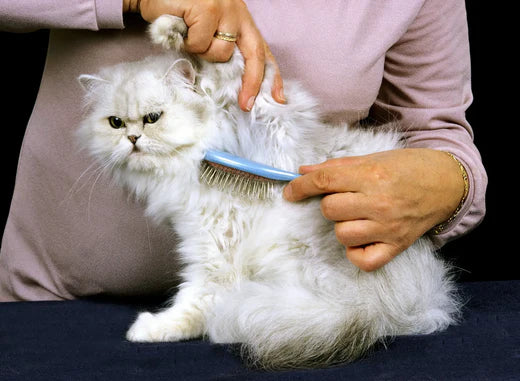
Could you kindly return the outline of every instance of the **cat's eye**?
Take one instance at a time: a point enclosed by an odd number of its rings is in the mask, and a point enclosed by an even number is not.
[[[114,116],[110,116],[108,119],[109,123],[112,128],[118,129],[124,127],[125,127],[125,123],[121,118]]]
[[[146,114],[143,118],[143,123],[146,124],[152,124],[156,122],[161,117],[162,113],[163,112],[151,112],[153,113]]]

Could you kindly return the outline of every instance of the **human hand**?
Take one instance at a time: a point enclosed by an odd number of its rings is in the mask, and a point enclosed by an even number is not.
[[[386,264],[434,226],[447,220],[456,209],[464,194],[464,184],[458,164],[444,152],[428,149],[399,149],[363,156],[332,159],[320,164],[300,167],[300,172],[304,175],[290,182],[284,190],[284,197],[289,201],[297,201],[317,195],[325,195],[321,202],[321,211],[326,218],[335,222],[335,231],[337,238],[346,248],[346,256],[354,264],[364,271],[373,271]]]
[[[123,11],[140,12],[144,20],[151,22],[163,14],[170,14],[183,18],[188,28],[188,34],[184,44],[185,51],[196,54],[209,61],[216,62],[225,62],[229,60],[233,52],[235,43],[214,38],[216,31],[231,33],[237,36],[236,44],[244,57],[244,73],[242,79],[242,88],[239,94],[238,101],[240,108],[245,111],[251,110],[263,79],[266,61],[271,62],[275,69],[275,76],[272,88],[272,96],[278,103],[285,103],[282,78],[277,63],[268,46],[258,30],[243,0],[123,0]]]

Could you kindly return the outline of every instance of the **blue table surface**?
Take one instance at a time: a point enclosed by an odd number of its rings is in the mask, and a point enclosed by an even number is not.
[[[279,372],[267,372],[245,368],[230,346],[212,344],[202,339],[176,343],[154,343],[138,344],[125,341],[124,334],[138,312],[154,306],[96,299],[55,302],[0,303],[0,381],[19,380],[329,380],[520,380],[520,280],[507,281],[462,283],[461,287],[467,300],[462,321],[443,332],[431,335],[398,337],[379,347],[359,361],[326,369],[294,370]]]

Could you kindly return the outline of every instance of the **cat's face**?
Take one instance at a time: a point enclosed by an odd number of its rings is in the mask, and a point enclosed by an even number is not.
[[[108,166],[135,171],[164,171],[174,163],[176,158],[193,150],[201,140],[205,129],[205,116],[201,97],[193,91],[194,73],[193,68],[185,59],[165,68],[158,65],[156,67],[139,63],[125,64],[103,71],[99,76],[81,76],[80,81],[86,90],[91,111],[80,128],[79,134],[83,145],[88,147],[96,157]]]

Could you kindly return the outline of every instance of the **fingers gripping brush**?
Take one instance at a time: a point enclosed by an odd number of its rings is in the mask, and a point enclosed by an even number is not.
[[[206,152],[204,159],[201,164],[200,178],[211,187],[215,187],[223,191],[227,191],[244,196],[251,199],[268,199],[272,196],[275,184],[290,181],[300,176],[300,174],[289,172],[249,160],[223,152],[212,150]]]

